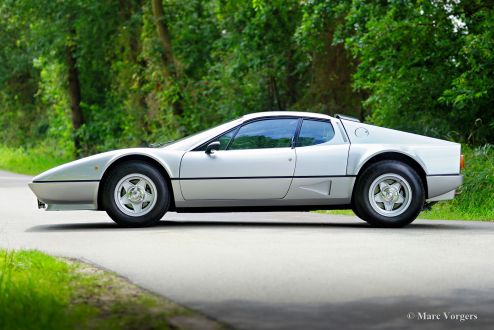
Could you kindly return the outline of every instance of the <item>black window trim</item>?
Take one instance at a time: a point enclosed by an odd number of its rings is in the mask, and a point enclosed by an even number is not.
[[[232,128],[217,135],[213,138],[210,139],[189,151],[203,151],[204,153],[204,150],[200,150],[205,147],[211,143],[217,141],[219,137],[220,137],[229,133],[235,131],[233,135],[231,140],[229,142],[227,147],[229,146],[233,138],[236,134],[241,124]]]
[[[224,150],[224,151],[228,151],[230,146],[231,146],[231,145],[240,129],[241,129],[242,125],[237,126],[234,130],[229,131],[228,133],[232,131],[234,131],[234,132],[225,149]]]
[[[298,121],[297,128],[291,142],[291,149],[293,149],[296,147],[298,139],[302,125],[304,119],[303,117],[299,117]]]
[[[251,120],[245,122],[240,125],[239,126],[234,135],[230,141],[225,151],[228,151],[230,147],[236,136],[242,127],[257,121],[271,120],[288,119],[296,119],[298,120],[296,129],[291,139],[290,146],[282,148],[293,148],[293,143],[295,136],[296,138],[298,128],[299,128],[301,120],[301,117],[295,116],[268,116],[270,117],[253,118],[255,119]],[[247,150],[268,149],[272,149],[270,148],[254,148],[252,149],[237,149],[240,150]]]
[[[283,119],[298,119],[297,128],[293,137],[292,138],[292,142],[289,148],[293,148],[294,144],[293,142],[296,138],[300,128],[302,120],[307,117],[303,117],[290,115],[282,116],[269,116],[254,118],[247,120],[232,128],[219,134],[196,147],[188,151],[200,151],[204,152],[205,151],[200,149],[217,140],[221,136],[233,131],[235,132],[227,147],[224,151],[228,151],[231,144],[241,127],[254,122],[266,120]],[[246,150],[256,150],[254,149],[243,149]],[[307,119],[311,119],[308,116]]]
[[[265,120],[282,119],[298,119],[299,122],[293,138],[292,139],[291,148],[301,148],[297,146],[298,140],[303,122],[303,120],[320,121],[329,123],[333,129],[335,133],[332,139],[327,141],[328,142],[334,139],[336,135],[336,132],[331,120],[332,119],[318,118],[306,116],[280,115],[282,116],[269,116],[253,118],[245,121],[230,129],[219,134],[196,147],[188,151],[205,151],[200,149],[217,140],[221,136],[233,131],[235,131],[225,150],[227,151],[238,132],[241,127],[245,125],[249,124],[253,122]],[[244,149],[247,150],[255,150],[253,149]],[[310,147],[309,145],[304,147]]]
[[[298,148],[309,147],[322,144],[324,144],[322,143],[306,146],[298,146],[298,141],[300,133],[303,123],[304,120],[316,121],[329,123],[329,124],[332,128],[334,133],[333,137],[329,140],[323,143],[326,143],[334,139],[336,135],[336,132],[332,123],[330,119],[317,118],[305,117],[300,117],[299,127],[297,131],[296,132],[296,137],[294,142],[292,146],[292,148]]]

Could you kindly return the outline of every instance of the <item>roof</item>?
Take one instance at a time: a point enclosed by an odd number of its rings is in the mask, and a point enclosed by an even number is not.
[[[260,112],[248,114],[243,116],[242,118],[247,119],[259,118],[263,117],[272,116],[286,116],[309,117],[321,119],[330,119],[331,117],[325,114],[308,112],[296,111],[267,111],[265,112]]]

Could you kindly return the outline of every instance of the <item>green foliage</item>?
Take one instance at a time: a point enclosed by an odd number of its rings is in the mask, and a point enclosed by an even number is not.
[[[494,63],[494,9],[480,6],[479,10],[469,15],[465,15],[465,20],[468,25],[468,31],[462,35],[461,48],[458,53],[457,73],[453,78],[450,86],[439,100],[452,108],[452,117],[456,118],[459,126],[467,124],[466,141],[475,144],[494,140]]]
[[[494,32],[494,9],[491,3],[478,0],[461,2],[446,0],[437,1],[411,0],[394,2],[263,0],[193,0],[189,1],[163,0],[164,16],[174,57],[176,77],[170,79],[150,0],[119,1],[77,0],[62,1],[36,0],[5,0],[0,3],[0,140],[3,145],[32,147],[41,144],[49,144],[70,154],[85,155],[114,148],[146,145],[154,141],[164,141],[181,137],[249,112],[282,109],[298,109],[329,113],[341,112],[355,115],[386,126],[478,145],[493,141]],[[81,113],[82,122],[78,123],[74,113]],[[182,107],[179,115],[175,112],[177,102]]]
[[[458,191],[458,195],[453,201],[440,203],[434,206],[431,211],[423,212],[420,217],[434,219],[454,219],[477,220],[487,220],[494,221],[494,183],[494,146],[489,143],[483,146],[475,148],[462,148],[465,155],[466,167],[463,172],[464,178],[464,183]]]
[[[375,2],[364,3],[353,2],[346,19],[346,28],[342,33],[345,37],[345,43],[360,63],[354,77],[356,88],[366,90],[370,94],[364,104],[371,110],[370,120],[375,123],[415,132],[466,142],[479,144],[493,141],[494,137],[492,128],[494,115],[492,88],[494,82],[492,72],[493,20],[494,10],[492,5],[478,1],[453,2],[455,1],[425,1]]]
[[[4,170],[8,170],[19,173],[35,175],[54,167],[65,163],[74,159],[74,155],[62,149],[58,149],[54,146],[46,145],[42,145],[35,148],[11,147],[0,146],[0,168]]]

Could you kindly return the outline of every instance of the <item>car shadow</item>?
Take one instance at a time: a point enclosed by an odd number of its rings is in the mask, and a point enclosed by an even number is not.
[[[267,222],[254,221],[250,222],[246,221],[177,221],[168,220],[160,222],[156,225],[152,227],[136,228],[131,228],[121,227],[116,224],[111,222],[85,223],[75,223],[53,224],[39,225],[28,228],[25,232],[45,232],[68,231],[88,231],[95,230],[130,231],[143,230],[148,231],[177,228],[183,229],[206,228],[218,227],[221,228],[324,228],[328,229],[345,228],[352,228],[364,230],[380,231],[406,231],[406,232],[418,230],[465,230],[470,228],[462,224],[428,223],[415,223],[403,228],[379,228],[373,227],[364,222],[351,222],[347,223],[339,222],[314,223],[294,222],[279,222],[265,221]]]

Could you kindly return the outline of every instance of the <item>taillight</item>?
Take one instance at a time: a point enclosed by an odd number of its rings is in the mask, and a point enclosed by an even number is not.
[[[465,161],[464,156],[462,153],[460,156],[460,169],[464,169],[465,167]]]

